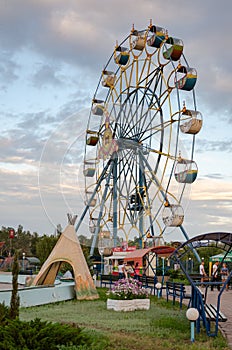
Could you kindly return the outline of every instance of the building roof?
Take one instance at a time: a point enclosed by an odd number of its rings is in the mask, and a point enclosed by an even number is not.
[[[155,247],[142,249],[138,249],[132,252],[128,253],[124,259],[125,261],[129,261],[129,260],[141,258],[150,252],[155,253],[156,255],[167,257],[175,251],[175,248],[168,246],[157,246]]]
[[[112,260],[116,259],[114,260],[120,260],[120,259],[122,260],[127,256],[128,252],[118,252],[110,256],[106,257],[103,258],[105,259]]]
[[[150,253],[151,248],[147,248],[145,249],[138,249],[134,251],[128,253],[124,259],[124,261],[128,261],[136,258],[141,258],[147,254],[149,251]]]
[[[172,254],[175,250],[175,248],[170,246],[156,246],[151,249],[156,255],[167,257]]]

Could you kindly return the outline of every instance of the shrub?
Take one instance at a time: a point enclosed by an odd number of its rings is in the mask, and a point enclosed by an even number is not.
[[[19,319],[9,320],[8,324],[0,328],[0,350],[42,350],[57,350],[59,345],[90,345],[91,343],[90,338],[85,334],[81,328],[77,326],[63,325],[58,323],[54,323],[43,321],[36,319],[29,322],[21,321]]]
[[[2,303],[0,303],[0,326],[2,326],[6,324],[6,322],[8,322],[10,318],[10,310],[8,306],[6,306],[4,302]]]

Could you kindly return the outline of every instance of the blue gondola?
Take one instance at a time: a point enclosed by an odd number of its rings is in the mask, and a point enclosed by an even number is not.
[[[174,173],[176,181],[180,183],[186,183],[190,184],[194,182],[196,180],[198,172],[197,166],[195,162],[191,160],[182,159],[180,156],[176,164]]]
[[[153,25],[152,25],[150,29],[150,31],[152,34],[147,40],[147,45],[153,47],[160,48],[161,45],[165,38],[166,34],[166,30],[163,28]]]
[[[175,84],[177,88],[182,90],[191,91],[194,87],[196,83],[197,77],[197,73],[195,69],[193,68],[182,66],[180,66],[177,70],[177,76],[178,74],[179,73],[184,75],[180,78],[177,78],[175,82]]]
[[[117,48],[116,46],[115,53],[115,59],[114,57],[115,63],[116,63],[120,65],[126,65],[128,62],[130,55],[128,49],[120,46],[118,46]]]

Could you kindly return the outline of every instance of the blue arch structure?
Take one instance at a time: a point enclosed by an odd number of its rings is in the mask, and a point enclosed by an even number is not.
[[[232,233],[226,232],[215,232],[211,233],[207,233],[196,236],[190,239],[181,245],[175,250],[171,256],[180,266],[182,270],[186,276],[191,285],[192,291],[191,303],[190,307],[198,309],[199,313],[199,317],[196,322],[196,326],[197,332],[200,332],[200,328],[201,324],[205,327],[208,336],[217,336],[218,330],[218,322],[227,320],[221,318],[220,307],[221,297],[227,285],[230,281],[232,274],[232,270],[227,279],[224,283],[220,282],[211,281],[207,282],[203,282],[205,289],[205,293],[203,294],[199,287],[202,283],[198,280],[193,280],[186,269],[184,261],[192,249],[192,247],[197,250],[202,247],[206,248],[209,247],[215,247],[219,248],[224,252],[224,256],[220,264],[218,269],[220,270],[220,268],[232,248]],[[211,325],[212,320],[208,316],[206,311],[207,307],[207,291],[210,286],[218,286],[219,283],[223,287],[221,288],[217,298],[217,305],[215,305],[215,316],[214,320],[215,326],[213,331]]]

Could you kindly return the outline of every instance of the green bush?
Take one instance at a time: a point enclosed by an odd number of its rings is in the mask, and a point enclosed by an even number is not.
[[[178,270],[170,269],[167,271],[167,275],[171,278],[169,279],[177,279],[179,277],[180,273],[180,271]]]
[[[91,341],[90,337],[86,335],[80,327],[42,321],[40,319],[36,319],[29,322],[21,321],[18,319],[10,320],[4,327],[0,327],[0,350],[42,350],[57,350],[59,345],[65,345],[69,346],[76,345],[85,345],[90,347]]]
[[[6,306],[4,302],[2,303],[0,303],[0,326],[2,326],[6,324],[6,322],[8,322],[10,318],[10,311],[9,307]]]

